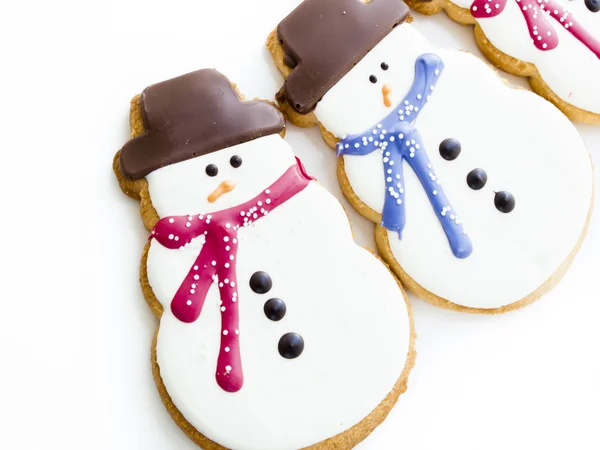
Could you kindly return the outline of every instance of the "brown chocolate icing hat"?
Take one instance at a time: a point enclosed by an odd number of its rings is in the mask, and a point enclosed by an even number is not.
[[[402,0],[321,0],[306,0],[278,25],[277,36],[286,53],[284,63],[293,69],[286,81],[283,90],[283,95],[291,107],[300,114],[310,113],[326,92],[330,89],[345,75],[379,42],[408,17],[409,10]]]
[[[120,165],[123,175],[130,179],[138,179],[161,167],[203,155],[261,137],[282,132],[285,126],[284,118],[278,110],[267,102],[255,101],[244,102],[239,97],[227,78],[216,70],[204,69],[150,86],[143,91],[141,98],[141,107],[146,131],[141,135],[127,142],[120,152]]]

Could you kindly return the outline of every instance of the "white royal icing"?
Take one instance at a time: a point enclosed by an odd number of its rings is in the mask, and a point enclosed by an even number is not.
[[[383,83],[391,84],[394,109],[406,94],[414,79],[416,58],[421,54],[434,52],[442,58],[445,66],[429,102],[425,104],[415,124],[422,137],[431,162],[454,209],[460,217],[473,245],[473,253],[465,259],[458,259],[452,254],[447,239],[420,183],[409,166],[404,164],[406,203],[406,224],[401,241],[395,232],[388,232],[391,250],[395,258],[409,276],[427,290],[454,303],[469,307],[496,308],[519,301],[542,285],[560,266],[575,246],[585,225],[592,194],[592,174],[590,160],[576,129],[554,106],[531,92],[507,88],[489,67],[471,54],[452,50],[437,50],[409,24],[402,24],[385,38],[323,97],[316,110],[317,116],[325,128],[340,137],[364,132],[372,128],[392,110],[383,104],[382,87]],[[364,203],[381,213],[384,201],[385,187],[381,150],[377,150],[366,156],[344,156],[346,174],[354,191]],[[463,151],[455,161],[446,161],[439,154],[439,143],[447,138],[459,139]],[[499,212],[494,205],[494,192],[502,190],[513,193],[517,207],[509,214]],[[475,168],[483,168],[488,174],[487,184],[479,191],[472,190],[466,183],[466,175]],[[368,81],[371,73],[379,77],[376,85]],[[382,61],[390,66],[386,72],[379,67]]]
[[[154,239],[151,244],[147,265],[150,285],[164,309],[157,342],[157,357],[162,380],[175,406],[200,433],[228,448],[244,450],[279,450],[303,448],[343,432],[371,413],[391,390],[402,372],[409,346],[410,329],[408,313],[396,280],[372,254],[354,244],[345,213],[338,201],[316,182],[310,182],[305,189],[250,226],[240,228],[237,267],[239,295],[240,341],[244,378],[243,388],[235,393],[227,393],[216,384],[215,375],[221,328],[218,290],[215,284],[211,286],[199,319],[189,324],[180,322],[170,310],[170,302],[199,253],[203,237],[180,250],[168,250]],[[273,135],[156,170],[147,177],[153,204],[160,217],[223,209],[250,200],[281,176],[296,161],[290,148],[279,136]],[[287,332],[298,332],[305,340],[305,349],[298,358],[289,361],[278,354],[278,340]],[[271,291],[264,295],[255,294],[247,284],[252,274],[259,270],[268,272],[274,282]],[[271,297],[283,298],[288,311],[282,321],[272,322],[263,313],[263,304]],[[234,181],[237,187],[210,205],[205,198],[225,178]],[[206,164],[216,164],[220,170],[216,177],[206,176]],[[236,154],[242,157],[243,163],[237,170],[230,166],[229,159]]]
[[[504,11],[495,17],[476,19],[482,30],[493,46],[506,54],[523,61],[535,64],[542,78],[557,95],[568,103],[588,111],[600,114],[600,59],[563,27],[568,21],[561,24],[552,18],[548,18],[559,38],[558,46],[552,50],[542,51],[534,46],[519,4],[516,0],[508,0]],[[593,13],[586,6],[584,0],[554,0],[572,14],[576,19],[591,35],[600,41],[600,12]],[[473,0],[452,0],[454,4],[470,10]]]

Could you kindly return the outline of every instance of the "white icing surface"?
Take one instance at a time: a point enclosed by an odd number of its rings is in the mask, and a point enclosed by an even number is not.
[[[169,250],[152,240],[147,265],[150,284],[164,308],[157,344],[157,356],[163,382],[176,407],[192,425],[204,435],[226,447],[242,450],[273,450],[298,449],[321,441],[346,430],[368,415],[391,390],[402,372],[408,350],[410,329],[407,310],[397,283],[387,269],[370,253],[354,244],[345,213],[337,200],[316,182],[311,182],[305,189],[251,226],[240,229],[237,268],[239,294],[241,351],[245,385],[235,394],[224,392],[214,380],[220,335],[219,293],[216,284],[210,287],[200,318],[192,324],[181,323],[171,313],[170,302],[200,250],[201,239],[181,250]],[[275,181],[295,161],[290,148],[279,136],[271,136],[160,169],[147,176],[153,202],[159,216],[222,209],[247,200]],[[285,360],[277,351],[278,339],[287,332],[298,332],[305,340],[305,350],[297,359]],[[273,278],[273,288],[262,296],[251,291],[247,282],[257,270],[264,270]],[[273,297],[284,299],[288,311],[280,322],[269,321],[262,310],[265,301]],[[238,187],[211,205],[205,202],[207,194],[225,178],[235,181]],[[219,174],[212,179],[203,170],[208,163],[218,164]],[[229,159],[234,153],[244,158],[239,169],[230,168]]]
[[[541,51],[534,46],[523,15],[519,9],[519,4],[514,0],[508,0],[505,10],[496,17],[476,19],[486,36],[494,46],[503,52],[522,61],[534,63],[544,80],[560,98],[577,107],[600,114],[600,59],[553,18],[548,18],[559,38],[559,44],[555,49],[548,51]],[[586,8],[584,0],[555,0],[569,11],[585,29],[593,35],[596,39],[600,39],[600,13],[593,13]],[[452,0],[455,4],[463,8],[470,9],[472,0]]]
[[[402,24],[390,34],[325,95],[315,111],[325,127],[338,136],[365,132],[391,111],[382,102],[381,87],[386,82],[392,86],[394,104],[400,102],[412,84],[416,56],[433,51],[443,59],[445,68],[435,89],[416,122],[434,168],[442,181],[442,187],[469,234],[474,248],[472,255],[462,260],[454,257],[438,220],[415,174],[407,164],[404,168],[407,222],[401,241],[393,231],[388,234],[392,253],[408,275],[427,290],[454,303],[470,307],[495,308],[518,301],[534,291],[552,275],[574,247],[583,229],[591,202],[592,176],[590,160],[576,129],[554,106],[531,92],[507,88],[489,67],[471,54],[452,50],[436,50],[408,24]],[[344,156],[346,172],[353,189],[362,201],[378,212],[382,212],[385,190],[381,154],[378,150],[367,156]],[[461,155],[452,162],[441,159],[438,149],[440,141],[450,137],[458,139],[462,145]],[[494,191],[510,191],[516,197],[516,209],[508,215],[500,212],[494,207]],[[466,183],[467,173],[476,168],[483,168],[489,177],[486,186],[480,191],[471,190]],[[372,73],[380,79],[376,86],[368,81]],[[379,68],[383,60],[391,67],[385,72]]]

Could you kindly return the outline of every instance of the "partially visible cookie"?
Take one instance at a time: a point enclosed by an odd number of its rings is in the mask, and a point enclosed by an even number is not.
[[[474,25],[474,35],[479,48],[494,65],[514,75],[528,77],[533,90],[553,103],[573,121],[600,125],[600,0],[407,0],[408,4],[420,13],[431,15],[445,10],[449,17],[461,24]]]
[[[286,126],[279,109],[264,101],[243,102],[227,79],[216,70],[201,70],[151,86],[132,101],[131,118],[132,138],[115,157],[114,170],[124,193],[141,200],[141,216],[151,235],[143,253],[140,277],[145,298],[160,322],[152,348],[153,374],[163,401],[176,423],[196,443],[206,450],[230,448],[239,450],[322,449],[350,449],[370,434],[385,418],[406,386],[415,359],[413,318],[403,290],[390,270],[374,255],[354,243],[345,212],[337,200],[308,175],[280,135]]]
[[[338,176],[343,192],[359,213],[377,224],[376,237],[379,251],[407,288],[436,305],[467,312],[498,313],[522,307],[541,297],[560,280],[575,256],[585,236],[593,202],[592,167],[586,149],[574,126],[550,103],[530,92],[508,88],[487,64],[466,52],[436,49],[405,20],[409,11],[401,0],[307,0],[279,24],[266,43],[286,81],[277,98],[291,121],[301,126],[319,125],[328,144],[340,154]]]

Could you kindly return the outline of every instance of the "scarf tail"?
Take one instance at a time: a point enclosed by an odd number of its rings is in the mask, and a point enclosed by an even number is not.
[[[418,178],[429,199],[431,205],[446,235],[454,256],[461,259],[468,257],[472,252],[473,248],[472,243],[463,228],[462,223],[456,213],[453,209],[441,185],[441,181],[434,169],[424,149],[419,132],[415,130],[414,137],[420,148],[413,153],[414,157],[407,157],[406,159]]]

